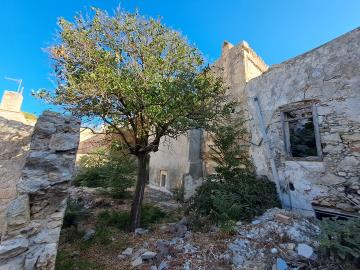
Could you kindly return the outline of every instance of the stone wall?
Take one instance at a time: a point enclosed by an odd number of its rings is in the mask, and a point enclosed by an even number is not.
[[[31,135],[33,130],[33,126],[26,125],[20,122],[11,120],[4,118],[0,116],[0,188],[0,240],[4,230],[6,210],[11,200],[15,198],[16,194],[16,187],[21,175],[21,170],[25,163],[26,158],[30,143]]]
[[[204,176],[214,173],[215,162],[211,160],[210,155],[211,136],[206,132],[198,130],[196,131],[189,131],[187,135],[180,136],[176,140],[167,138],[162,140],[158,152],[151,154],[150,163],[150,184],[157,185],[160,177],[160,170],[166,170],[168,173],[168,183],[165,189],[169,190],[176,186],[183,186],[185,190],[185,197],[187,198],[194,194],[195,189],[201,184]],[[214,63],[213,68],[223,80],[230,100],[240,103],[238,109],[242,112],[244,119],[248,119],[247,110],[247,97],[244,90],[247,81],[261,74],[269,68],[263,61],[250,47],[246,42],[242,42],[235,46],[227,42],[224,42],[221,57]]]
[[[160,176],[160,170],[167,171],[167,179],[166,186],[162,189],[169,191],[176,187],[181,187],[182,183],[183,175],[189,171],[189,152],[190,142],[187,136],[183,135],[176,139],[164,138],[161,140],[161,144],[159,148],[158,152],[150,154],[149,174],[149,179],[150,185],[155,186],[159,186]]]
[[[283,190],[282,197],[284,203],[306,214],[313,215],[313,206],[349,214],[358,215],[360,200],[359,180],[360,172],[360,27],[322,46],[288,61],[272,67],[262,75],[250,81],[246,87],[252,135],[251,155],[259,175],[266,175],[272,179],[272,174],[269,168],[269,159],[266,153],[260,130],[255,104],[253,98],[258,97],[262,113],[279,173],[281,185]],[[303,102],[315,104],[317,115],[316,119],[318,123],[322,150],[322,158],[316,161],[289,159],[286,154],[284,139],[284,130],[281,119],[281,110],[284,106],[293,107]]]
[[[2,236],[0,247],[0,270],[25,269],[53,269],[55,264],[57,246],[67,199],[68,191],[74,168],[76,151],[78,146],[80,122],[74,118],[47,111],[40,116],[35,126],[31,141],[30,149],[24,166],[21,172],[21,178],[17,185],[17,197],[8,205],[4,232]]]

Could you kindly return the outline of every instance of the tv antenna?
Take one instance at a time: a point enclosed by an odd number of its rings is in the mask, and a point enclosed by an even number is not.
[[[23,93],[24,87],[20,86],[22,85],[22,79],[16,79],[8,77],[5,77],[6,80],[14,81],[14,82],[18,83],[18,87],[17,92],[21,94]]]

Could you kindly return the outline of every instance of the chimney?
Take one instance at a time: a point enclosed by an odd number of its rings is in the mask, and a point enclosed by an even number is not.
[[[7,110],[7,111],[20,112],[23,99],[22,93],[21,92],[9,91],[4,91],[4,92],[0,106],[0,109]]]

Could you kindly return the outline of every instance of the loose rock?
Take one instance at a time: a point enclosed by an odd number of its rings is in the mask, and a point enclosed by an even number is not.
[[[133,252],[133,248],[128,247],[128,248],[125,249],[121,254],[125,256],[131,256]]]
[[[306,244],[301,243],[301,244],[298,245],[298,253],[299,255],[304,257],[309,258],[313,255],[313,248],[310,246]]]
[[[83,235],[83,240],[86,241],[90,240],[91,239],[95,236],[96,231],[93,229],[89,229],[87,230],[86,231],[84,237]]]
[[[144,260],[148,260],[152,259],[156,257],[157,253],[151,251],[147,251],[141,255],[141,259]]]
[[[136,259],[131,262],[132,269],[133,268],[134,268],[141,265],[143,262],[142,258],[141,257],[137,257]]]

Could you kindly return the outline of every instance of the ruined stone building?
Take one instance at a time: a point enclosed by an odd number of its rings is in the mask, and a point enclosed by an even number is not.
[[[234,99],[238,101],[243,112],[251,142],[249,149],[249,154],[254,164],[257,175],[267,177],[276,183],[284,206],[309,215],[314,215],[314,210],[321,212],[333,212],[342,214],[359,216],[360,192],[360,27],[319,47],[280,64],[268,67],[260,57],[244,42],[234,46],[227,42],[223,45],[221,57],[214,65],[222,68],[222,77]],[[187,197],[191,195],[206,175],[212,172],[213,166],[207,157],[208,150],[206,133],[200,130],[190,130],[188,134],[172,140],[165,138],[158,152],[152,154],[150,160],[150,184],[166,191],[170,191],[174,188],[183,186]]]
[[[213,66],[221,70],[222,77],[233,100],[237,100],[249,135],[248,152],[258,176],[265,176],[276,183],[283,206],[310,215],[317,213],[336,213],[349,216],[359,216],[360,190],[360,27],[320,47],[270,68],[244,41],[236,46],[224,42],[221,57]],[[54,269],[58,241],[66,205],[67,196],[73,173],[79,141],[80,121],[72,117],[46,111],[39,118],[35,125],[21,112],[22,94],[16,92],[6,91],[0,106],[0,270],[25,269]],[[209,134],[201,130],[190,130],[187,134],[176,139],[164,138],[158,152],[151,154],[149,168],[150,186],[169,192],[175,187],[183,187],[187,197],[191,196],[206,176],[212,173],[215,165],[209,158]],[[98,146],[96,137],[85,132],[79,154],[88,154],[94,144]]]

